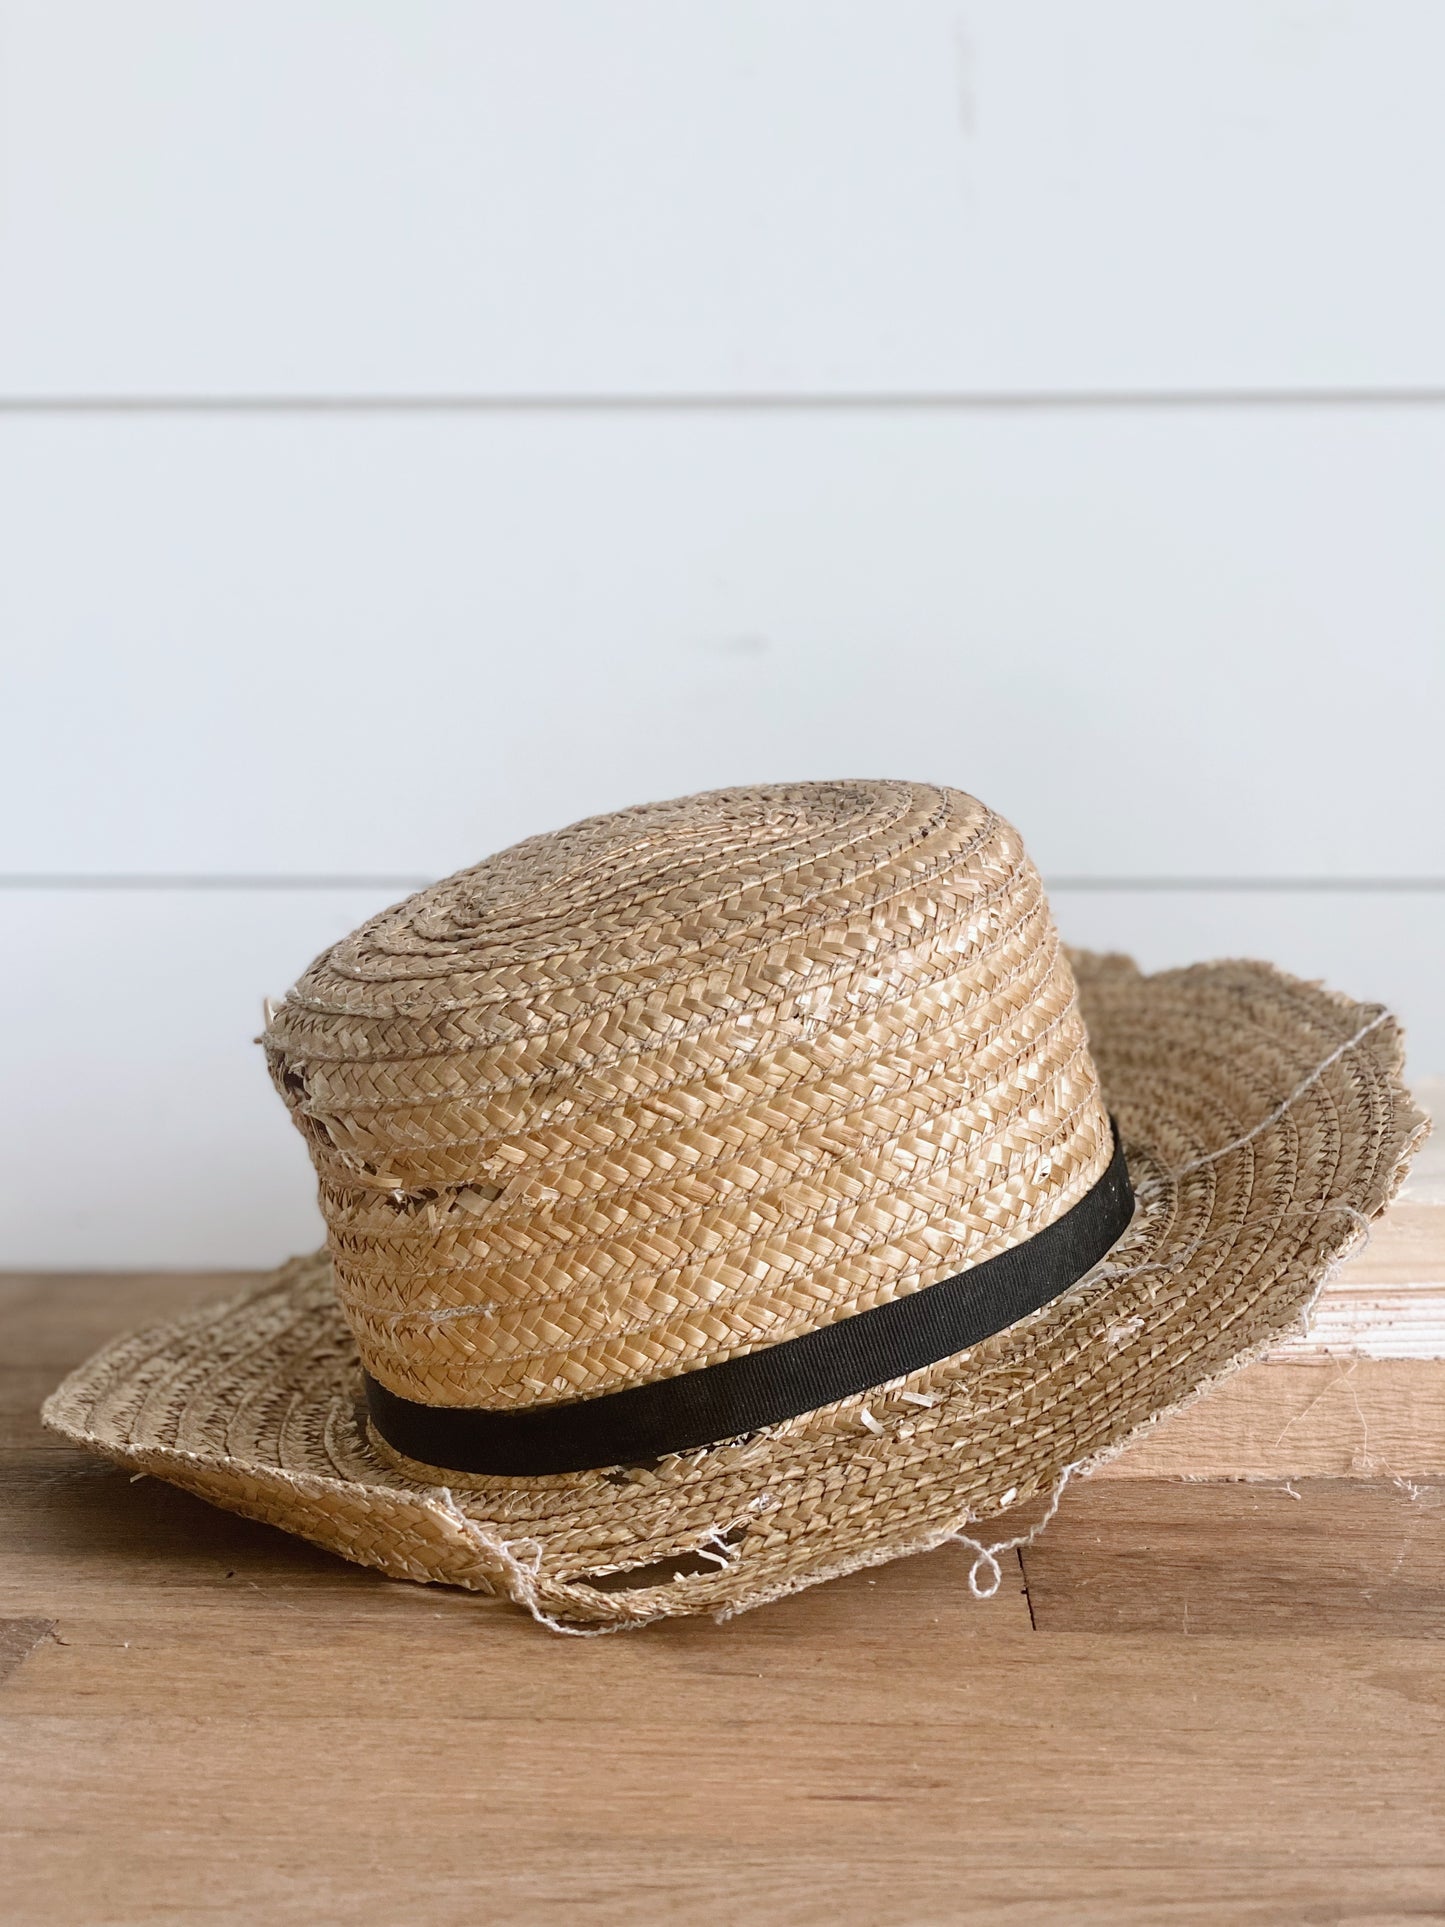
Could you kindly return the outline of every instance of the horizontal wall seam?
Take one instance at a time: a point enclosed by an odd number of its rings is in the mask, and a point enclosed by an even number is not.
[[[0,413],[23,415],[210,414],[302,414],[588,413],[989,411],[1435,407],[1445,403],[1445,387],[1046,391],[889,391],[846,393],[493,394],[99,395],[0,396]]]
[[[281,891],[395,889],[415,891],[437,880],[424,874],[107,874],[0,874],[0,890],[111,891]],[[1141,876],[1090,877],[1058,875],[1043,879],[1050,892],[1202,892],[1297,893],[1314,892],[1445,893],[1445,877],[1348,876],[1344,877],[1257,876],[1253,877],[1186,876],[1173,877]]]

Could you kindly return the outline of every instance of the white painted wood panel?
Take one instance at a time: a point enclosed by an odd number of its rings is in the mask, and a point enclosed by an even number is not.
[[[11,1017],[0,1034],[0,1163],[0,1267],[256,1266],[320,1244],[324,1236],[305,1147],[272,1088],[259,1047],[264,997],[282,995],[316,953],[397,895],[392,891],[317,892],[0,892],[0,994]]]
[[[4,0],[1,389],[14,395],[873,392],[1405,387],[1445,382],[1445,280],[1433,245],[1445,151],[1445,8],[1426,0],[830,0],[544,0],[246,0]]]
[[[726,783],[876,772],[941,780],[973,790],[1013,817],[1049,875],[1445,875],[1445,411],[1337,410],[547,414],[417,416],[24,418],[0,434],[3,626],[11,647],[0,762],[0,871],[441,874],[522,836],[602,809]]]
[[[1407,1066],[1411,1082],[1445,1076],[1445,894],[1378,891],[1139,890],[1088,891],[1055,887],[1049,895],[1064,940],[1084,948],[1125,951],[1147,970],[1170,968],[1212,958],[1263,958],[1305,979],[1320,980],[1363,1001],[1384,1003],[1401,1018],[1406,1028]]]
[[[0,1267],[254,1266],[321,1242],[305,1149],[270,1085],[255,1039],[264,995],[281,995],[315,953],[388,900],[380,891],[11,891],[0,892],[0,1000],[11,1016],[0,1036],[0,1170]],[[1360,905],[1323,897],[1084,897],[1058,892],[1055,909],[1066,936],[1134,950],[1151,965],[1225,952],[1269,955],[1365,996],[1388,997],[1411,1025],[1412,1067],[1445,1073],[1445,1027],[1437,987],[1445,948],[1445,899],[1375,896]]]

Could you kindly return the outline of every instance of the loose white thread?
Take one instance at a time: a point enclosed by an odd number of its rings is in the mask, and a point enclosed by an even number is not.
[[[1067,1485],[1083,1461],[1077,1461],[1065,1467],[1053,1488],[1047,1507],[1035,1524],[1022,1534],[986,1546],[960,1530],[947,1536],[949,1540],[966,1546],[977,1555],[968,1573],[968,1588],[974,1599],[983,1600],[995,1596],[1001,1584],[1002,1574],[998,1555],[1029,1546],[1054,1518]]]
[[[438,1487],[431,1495],[471,1542],[500,1562],[510,1581],[509,1596],[539,1624],[565,1636],[591,1638],[635,1629],[664,1616],[660,1611],[608,1624],[582,1625],[561,1620],[544,1610],[540,1597],[544,1548],[539,1540],[528,1537],[508,1541],[487,1533],[458,1506],[450,1488]],[[723,1570],[731,1566],[739,1554],[730,1536],[749,1523],[746,1513],[728,1524],[710,1528],[691,1549]],[[766,1492],[750,1503],[750,1510],[765,1509],[777,1501]]]
[[[1368,1250],[1373,1240],[1373,1228],[1368,1217],[1356,1207],[1343,1200],[1330,1200],[1326,1208],[1347,1216],[1353,1221],[1359,1234],[1358,1241],[1351,1247],[1349,1255],[1356,1258]]]
[[[1177,1180],[1247,1145],[1273,1125],[1282,1119],[1301,1095],[1350,1050],[1389,1019],[1389,1012],[1381,1008],[1373,1018],[1342,1043],[1308,1074],[1280,1104],[1246,1133],[1231,1142],[1199,1156],[1172,1170],[1168,1175]]]
[[[461,1509],[448,1487],[437,1487],[431,1495],[451,1523],[457,1526],[471,1543],[500,1563],[511,1582],[508,1588],[511,1598],[528,1612],[537,1623],[557,1633],[575,1637],[598,1637],[626,1630],[629,1622],[586,1626],[567,1623],[547,1613],[541,1605],[539,1595],[544,1548],[539,1541],[529,1538],[507,1541],[487,1533]],[[529,1555],[525,1558],[518,1555],[523,1549]]]
[[[727,1528],[712,1527],[699,1541],[694,1550],[699,1557],[710,1561],[722,1569],[729,1568],[737,1555],[735,1545],[728,1535],[737,1531],[740,1521]]]

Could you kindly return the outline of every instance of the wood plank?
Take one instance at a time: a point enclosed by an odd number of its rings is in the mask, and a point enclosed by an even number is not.
[[[1445,291],[1426,247],[1445,150],[1432,79],[1445,59],[1445,28],[1431,0],[1343,0],[1302,11],[1283,0],[1095,0],[1085,16],[1062,0],[1020,9],[1000,0],[913,0],[887,8],[734,0],[725,10],[633,0],[520,9],[501,0],[410,0],[404,29],[387,9],[339,16],[274,0],[199,10],[167,0],[54,0],[12,9],[8,32],[7,310],[0,381],[16,394],[898,392],[1438,385],[1445,369]]]
[[[1264,1866],[1313,1850],[1342,1865],[1441,1862],[1445,1852],[1426,1824],[1443,1799],[1427,1746],[1441,1734],[1442,1657],[1432,1642],[1055,1636],[970,1659],[950,1685],[936,1678],[933,1715],[916,1718],[910,1693],[899,1718],[876,1717],[876,1686],[855,1706],[847,1688],[828,1677],[808,1708],[799,1675],[815,1646],[806,1636],[752,1652],[754,1685],[733,1717],[734,1672],[696,1669],[685,1697],[667,1674],[650,1681],[637,1651],[653,1637],[568,1647],[567,1684],[554,1658],[563,1643],[538,1637],[531,1671],[550,1671],[544,1719],[536,1714],[539,1686],[508,1694],[497,1709],[455,1713],[434,1699],[438,1674],[424,1671],[413,1703],[396,1713],[369,1710],[377,1646],[324,1667],[282,1712],[211,1712],[204,1699],[139,1720],[100,1704],[48,1712],[35,1703],[41,1672],[66,1667],[66,1649],[46,1646],[0,1701],[10,1772],[56,1749],[41,1785],[14,1787],[11,1825],[44,1824],[46,1795],[68,1787],[100,1823],[126,1809],[145,1820],[145,1780],[171,1785],[173,1811],[155,1816],[183,1837],[205,1832],[219,1795],[253,1828],[279,1818],[309,1767],[324,1798],[355,1777],[349,1810],[333,1815],[338,1840],[354,1841],[394,1807],[401,1790],[435,1809],[418,1838],[430,1846],[456,1819],[434,1796],[444,1774],[467,1796],[487,1802],[489,1826],[533,1837],[597,1837],[615,1813],[639,1842],[665,1835],[779,1846],[812,1830],[791,1796],[811,1787],[819,1842],[845,1840],[855,1820],[877,1836],[911,1805],[914,1844],[967,1852],[955,1829],[969,1818],[994,1852],[1028,1851],[1045,1868],[1078,1857],[1077,1837],[1030,1841],[1036,1815],[1016,1804],[1021,1782],[1035,1776],[1039,1810],[1057,1817],[1093,1744],[1115,1782],[1090,1813],[1096,1840],[1138,1864],[1194,1864],[1229,1844]],[[1370,1840],[1337,1837],[1328,1805],[1371,1772],[1425,1798],[1425,1811],[1382,1816]],[[1302,1830],[1250,1809],[1273,1766],[1318,1764],[1315,1798],[1305,1776],[1278,1792]],[[1118,1804],[1188,1748],[1198,1772],[1165,1777],[1153,1802]],[[205,1776],[180,1785],[188,1727]],[[1214,1778],[1211,1813],[1191,1808],[1191,1797]],[[453,1637],[454,1673],[477,1641]],[[387,1759],[390,1773],[357,1773],[361,1759]],[[774,1705],[766,1689],[770,1678],[795,1682]],[[1223,1775],[1241,1767],[1250,1785],[1227,1791]],[[619,1714],[621,1672],[631,1681],[631,1708]],[[967,1771],[988,1757],[997,1763],[990,1777]],[[947,1642],[937,1644],[936,1673],[946,1670]],[[1295,1677],[1294,1668],[1314,1664],[1318,1680]],[[655,1800],[659,1784],[676,1790],[669,1804]],[[139,1777],[112,1779],[122,1761]],[[586,1703],[597,1680],[599,1709]]]
[[[1439,1639],[1445,1632],[1445,1485],[1348,1480],[1304,1480],[1276,1485],[1127,1481],[1072,1489],[1051,1528],[1022,1554],[1035,1624],[1043,1632],[1281,1635],[1295,1640],[1333,1634]]]
[[[1353,1258],[1338,1280],[1331,1280],[1331,1296],[1341,1299],[1372,1290],[1411,1289],[1422,1284],[1445,1285],[1445,1209],[1438,1203],[1412,1202],[1407,1178],[1407,1194],[1393,1204],[1386,1215],[1371,1225],[1368,1245]],[[1348,1292],[1338,1288],[1348,1278]]]
[[[1376,1480],[1261,1486],[1102,1480],[1070,1491],[1053,1526],[990,1603],[967,1595],[968,1552],[955,1547],[821,1587],[725,1625],[676,1621],[631,1638],[561,1641],[498,1602],[393,1582],[61,1447],[0,1452],[0,1615],[47,1630],[0,1689],[0,1848],[13,1915],[61,1927],[202,1917],[224,1923],[552,1918],[975,1922],[1036,1927],[1217,1927],[1428,1915],[1445,1886],[1445,1642],[1445,1482],[1414,1495]],[[21,1359],[87,1346],[115,1313],[170,1310],[218,1281],[155,1276],[137,1280],[4,1280],[0,1304]]]
[[[1445,1361],[1445,1285],[1432,1280],[1391,1289],[1361,1283],[1357,1276],[1338,1280],[1339,1289],[1327,1289],[1321,1296],[1308,1329],[1283,1342],[1279,1348],[1279,1357],[1304,1360],[1321,1356],[1388,1360]]]
[[[849,1722],[884,1725],[952,1719],[938,1704],[935,1672],[945,1652],[978,1667],[1035,1645],[1019,1573],[989,1602],[968,1596],[964,1554],[953,1550],[900,1564],[899,1577],[855,1575],[748,1618],[742,1638],[707,1619],[667,1622],[652,1640],[626,1639],[627,1655],[596,1666],[565,1657],[582,1642],[560,1641],[500,1602],[383,1581],[351,1588],[180,1585],[141,1593],[93,1573],[89,1596],[72,1591],[59,1601],[59,1619],[32,1622],[54,1632],[55,1653],[7,1688],[5,1717],[87,1715],[101,1705],[118,1715],[182,1717],[200,1704],[215,1718],[332,1719],[352,1705],[371,1717],[415,1723],[444,1707],[449,1718],[503,1723],[638,1720],[639,1695],[654,1693],[670,1719],[695,1731],[719,1725],[818,1723],[820,1694]],[[585,1676],[585,1706],[576,1700]]]
[[[1445,410],[1349,409],[704,413],[263,417],[120,416],[11,419],[0,447],[0,514],[9,533],[10,750],[0,767],[0,870],[434,876],[590,812],[720,784],[885,769],[960,784],[1016,820],[1046,876],[1257,877],[1437,876],[1445,784],[1436,722],[1445,704],[1445,558],[1435,506],[1445,493]],[[1339,899],[1290,898],[1298,939],[1287,958],[1365,995],[1392,996],[1392,955],[1441,944],[1439,893],[1342,915]],[[121,1030],[163,1044],[168,1027],[145,1021],[164,980],[169,1014],[190,963],[156,945]],[[25,907],[26,995],[45,994],[40,949],[71,982],[88,962],[47,934],[45,919]],[[1222,903],[1190,955],[1227,954],[1255,911]],[[1358,797],[1367,790],[1390,812],[1387,843]],[[316,638],[345,636],[346,674]],[[1349,742],[1351,781],[1321,745]],[[1210,666],[1181,698],[1180,662]],[[1201,807],[1200,770],[1227,770]],[[340,903],[328,936],[351,927]]]
[[[1284,1356],[1252,1364],[1177,1413],[1163,1419],[1095,1476],[1105,1480],[1170,1477],[1275,1480],[1299,1477],[1445,1477],[1445,1364],[1434,1360],[1344,1357],[1310,1360]]]
[[[0,1618],[0,1683],[5,1682],[53,1631],[56,1624],[53,1620],[37,1616]]]
[[[334,1594],[381,1581],[291,1535],[239,1518],[158,1480],[136,1479],[99,1458],[64,1448],[6,1455],[0,1489],[0,1527],[6,1546],[6,1570],[0,1581],[4,1610],[17,1610],[42,1597],[67,1604],[87,1595],[98,1579],[128,1589],[160,1588],[170,1594],[187,1587],[316,1587]]]
[[[0,1366],[0,1461],[17,1452],[64,1450],[64,1443],[44,1427],[39,1416],[41,1404],[59,1381],[53,1368]]]
[[[458,1716],[425,1696],[399,1717],[369,1713],[370,1664],[321,1680],[322,1698],[276,1714],[214,1714],[201,1699],[182,1715],[23,1711],[4,1717],[6,1811],[41,1890],[64,1904],[93,1904],[102,1867],[112,1906],[181,1911],[218,1886],[226,1904],[336,1907],[340,1895],[393,1906],[409,1881],[408,1918],[448,1918],[464,1893],[505,1910],[556,1902],[558,1882],[614,1919],[624,1864],[665,1917],[686,1916],[687,1886],[711,1862],[713,1878],[690,1897],[714,1915],[735,1867],[745,1893],[760,1871],[800,1854],[810,1883],[782,1889],[802,1918],[877,1919],[893,1871],[910,1865],[937,1908],[946,1880],[957,1896],[952,1918],[989,1918],[978,1898],[1002,1891],[1018,1907],[1052,1891],[1054,1912],[1024,1918],[1070,1919],[1064,1875],[1097,1898],[1127,1869],[1140,1919],[1221,1886],[1227,1894],[1298,1894],[1302,1866],[1340,1897],[1397,1893],[1409,1872],[1441,1875],[1441,1653],[1423,1641],[1349,1643],[1056,1637],[982,1663],[950,1664],[957,1650],[939,1642],[932,1717],[861,1718],[846,1687],[827,1680],[806,1704],[769,1698],[768,1678],[806,1675],[817,1644],[799,1633],[751,1656],[764,1678],[740,1720],[732,1715],[733,1678],[715,1678],[710,1712],[690,1721],[666,1681],[641,1676],[646,1639],[565,1646],[538,1638],[535,1664],[560,1671],[552,1717]],[[589,1708],[596,1681],[638,1672],[626,1720]],[[456,1672],[472,1662],[470,1641],[459,1646]],[[745,1620],[723,1638],[745,1646]]]
[[[1439,1128],[1439,1121],[1445,1120],[1445,1076],[1421,1075],[1412,1062],[1411,1087],[1419,1103],[1437,1123],[1437,1127],[1417,1153],[1402,1192],[1402,1199],[1414,1204],[1445,1205],[1445,1129]]]
[[[449,1600],[476,1617],[498,1614],[531,1634],[531,1623],[493,1602],[387,1580],[277,1530],[237,1517],[155,1479],[137,1479],[71,1448],[10,1456],[0,1463],[0,1532],[6,1555],[0,1575],[0,1612],[76,1610],[94,1599],[96,1587],[149,1613],[159,1598],[219,1594],[247,1605],[262,1595],[276,1595],[298,1610],[314,1595],[318,1612],[371,1611],[374,1598],[387,1594],[411,1603],[417,1613],[452,1610]],[[986,1616],[969,1615],[966,1582],[971,1556],[962,1548],[947,1548],[928,1559],[901,1562],[820,1591],[822,1615],[861,1610],[872,1618],[874,1594],[892,1601],[891,1611],[925,1622],[944,1617],[971,1632],[985,1626],[1026,1631],[1030,1624],[1020,1576],[1013,1572]]]
[[[63,1373],[72,1369],[108,1338],[136,1326],[175,1317],[191,1307],[235,1293],[265,1275],[262,1271],[228,1270],[168,1270],[79,1272],[50,1269],[0,1272],[0,1315],[7,1328],[6,1369]]]
[[[416,1865],[399,1842],[390,1866],[382,1858],[390,1837],[314,1845],[223,1831],[204,1844],[120,1826],[107,1835],[86,1834],[87,1860],[66,1865],[62,1843],[52,1839],[18,1872],[14,1903],[51,1927],[88,1927],[120,1917],[131,1927],[189,1916],[234,1927],[342,1922],[391,1927],[398,1919],[463,1927],[483,1900],[490,1920],[509,1922],[572,1919],[630,1927],[640,1918],[686,1922],[722,1918],[810,1927],[878,1921],[881,1913],[926,1927],[985,1922],[990,1927],[1212,1927],[1309,1927],[1340,1920],[1390,1927],[1437,1918],[1441,1875],[1433,1868],[1199,1866],[1164,1871],[1117,1865],[1038,1868],[1026,1850],[1006,1864],[879,1843],[863,1854],[800,1839],[779,1852],[740,1841],[724,1848],[663,1837],[645,1843],[554,1845],[525,1838],[511,1857],[483,1856],[453,1840]]]

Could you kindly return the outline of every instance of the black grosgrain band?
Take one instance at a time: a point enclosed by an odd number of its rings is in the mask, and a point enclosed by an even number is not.
[[[806,1413],[937,1363],[1007,1328],[1060,1296],[1098,1263],[1123,1234],[1133,1214],[1134,1200],[1118,1137],[1106,1172],[1072,1208],[1032,1237],[951,1278],[775,1345],[685,1373],[585,1400],[507,1411],[421,1404],[399,1396],[364,1374],[371,1425],[393,1449],[432,1466],[460,1472],[507,1477],[541,1476],[637,1463],[718,1443]]]

